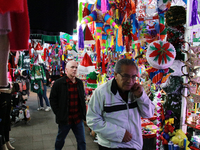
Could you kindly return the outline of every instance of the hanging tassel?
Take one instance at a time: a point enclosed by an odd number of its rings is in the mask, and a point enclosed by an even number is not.
[[[106,41],[106,50],[105,54],[107,55],[108,47],[109,49],[109,43],[107,39]]]
[[[67,43],[71,42],[70,41],[70,35],[68,33],[66,39],[67,39]]]
[[[80,24],[79,29],[79,39],[78,37],[79,41],[78,39],[78,45],[79,49],[84,49],[84,37],[82,27]]]
[[[164,13],[159,13],[159,22],[162,24],[164,24],[165,20]]]
[[[133,15],[134,14],[136,13],[136,6],[134,2],[134,1],[131,0],[130,4],[131,2],[131,7],[132,11],[131,9]]]
[[[106,13],[107,11],[107,0],[101,0],[101,9],[102,13]]]
[[[100,50],[101,44],[100,46],[100,42],[99,38],[96,42],[96,48],[97,58],[96,62],[97,68],[98,68],[101,61]]]
[[[200,24],[200,21],[198,17],[198,11],[197,13],[198,5],[198,1],[196,0],[194,0],[192,6],[192,10],[191,21],[190,26],[196,25],[197,23],[197,19]]]
[[[110,47],[114,46],[114,36],[111,36],[111,40]]]
[[[93,20],[91,27],[91,33],[94,34],[95,28],[94,24],[95,22]]]
[[[105,66],[105,54],[103,52],[102,65],[102,74],[106,73]]]
[[[82,12],[82,2],[80,2],[79,7],[79,13],[78,17],[79,19],[79,23],[81,23],[83,15]]]
[[[117,38],[118,42],[117,40],[118,46],[123,46],[122,37],[122,26],[120,25],[118,29],[118,40]]]
[[[62,70],[65,70],[65,61],[62,61]]]
[[[96,3],[96,8],[99,10],[101,10],[101,0],[97,0]]]
[[[130,39],[132,39],[128,37],[130,36],[125,36],[126,49],[126,52],[130,52],[130,46],[131,42]]]
[[[45,48],[44,51],[44,61],[46,61],[46,54],[47,48]]]
[[[106,0],[106,4],[107,10],[110,10],[109,0]]]
[[[136,32],[136,20],[137,22],[136,18],[136,14],[132,14],[131,18],[132,16],[132,33],[135,34]]]
[[[119,20],[119,11],[120,10],[116,9],[116,14],[115,18],[118,20]]]

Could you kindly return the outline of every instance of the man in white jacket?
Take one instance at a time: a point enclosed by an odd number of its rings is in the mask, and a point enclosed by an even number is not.
[[[141,127],[141,117],[146,118],[151,118],[153,115],[155,106],[146,94],[140,84],[135,82],[138,75],[138,69],[136,65],[132,60],[126,59],[120,59],[116,64],[114,73],[115,77],[97,88],[94,92],[91,98],[89,103],[86,117],[87,125],[96,133],[98,138],[99,150],[141,150],[143,146],[142,132]]]

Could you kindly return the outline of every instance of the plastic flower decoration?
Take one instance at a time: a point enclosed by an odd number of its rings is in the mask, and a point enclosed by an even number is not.
[[[146,53],[147,59],[148,61],[151,66],[158,69],[164,69],[169,68],[172,64],[174,60],[176,55],[176,51],[172,44],[168,43],[170,42],[159,41],[152,42],[149,46],[147,50],[147,55]]]
[[[158,44],[157,43],[153,43],[155,47],[156,48],[152,47],[150,47],[156,51],[154,51],[148,56],[151,57],[155,57],[154,60],[157,61],[157,59],[160,66],[162,60],[162,65],[165,61],[166,64],[168,59],[169,61],[171,60],[170,57],[173,58],[174,58],[174,55],[169,51],[175,51],[171,49],[168,49],[170,45],[169,43],[165,43],[163,46],[162,43]]]

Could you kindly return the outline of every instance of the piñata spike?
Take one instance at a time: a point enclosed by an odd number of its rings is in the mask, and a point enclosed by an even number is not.
[[[97,17],[97,12],[95,11],[93,11],[89,16],[84,19],[83,23],[86,24],[93,21],[96,21]]]
[[[83,16],[82,11],[82,2],[80,2],[79,7],[79,12],[78,19],[79,17],[79,22],[80,24]]]
[[[103,23],[101,22],[96,22],[96,33],[97,39],[100,39],[102,37],[102,33]]]
[[[101,48],[102,50],[106,48],[106,46],[107,34],[102,34],[102,39]]]
[[[104,28],[104,32],[105,32],[109,35],[113,35],[113,31],[110,26],[111,25],[105,25]]]
[[[117,25],[108,13],[107,12],[104,16],[104,21],[111,25],[112,26],[116,28],[118,28],[118,26]]]
[[[101,9],[102,13],[106,13],[107,11],[107,0],[101,0]]]

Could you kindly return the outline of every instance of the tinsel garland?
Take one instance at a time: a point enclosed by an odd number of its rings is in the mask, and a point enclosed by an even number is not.
[[[166,21],[167,26],[172,26],[172,27],[180,25],[184,25],[186,22],[186,11],[184,7],[182,6],[172,6],[166,13],[165,15]]]
[[[122,25],[122,32],[124,37],[125,35],[125,41],[124,42],[126,46],[126,52],[129,52],[130,51],[131,39],[132,39],[131,35],[132,27],[130,22],[124,22]]]
[[[160,122],[161,118],[161,104],[162,106],[161,101],[161,94],[159,91],[157,97],[156,95],[157,99],[157,125],[156,140],[156,150],[160,150],[161,141],[160,137],[161,135],[161,120]]]
[[[130,22],[123,22],[122,27],[122,32],[124,36],[128,36],[131,37],[131,34],[132,26]]]
[[[184,43],[184,36],[185,30],[183,26],[179,26],[175,27],[171,28],[173,27],[167,27],[167,41],[171,43],[176,49],[180,49],[181,47]]]
[[[178,60],[184,60],[184,54],[181,54],[183,53],[179,50],[182,49],[182,45],[183,47],[185,42],[184,38],[185,28],[182,26],[177,26],[175,27],[167,27],[167,41],[169,42],[175,47],[176,51],[177,54],[175,59]]]

